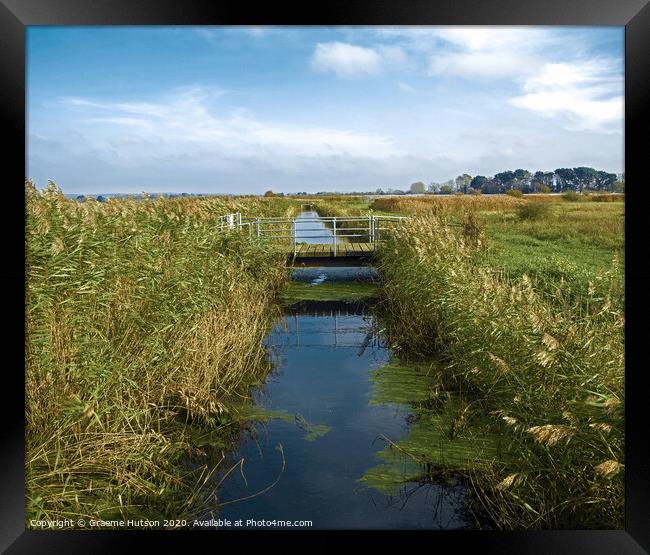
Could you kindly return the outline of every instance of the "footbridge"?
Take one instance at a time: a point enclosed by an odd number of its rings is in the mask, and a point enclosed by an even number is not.
[[[338,265],[352,264],[371,259],[378,245],[385,237],[388,230],[401,223],[405,218],[400,216],[381,216],[373,215],[361,216],[325,217],[312,210],[304,211],[296,217],[245,217],[240,213],[227,214],[219,218],[218,224],[221,231],[237,230],[270,243],[273,247],[286,253],[290,262],[301,264],[313,264],[334,263]]]

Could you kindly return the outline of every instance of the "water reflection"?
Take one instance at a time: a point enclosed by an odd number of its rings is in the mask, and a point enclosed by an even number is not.
[[[229,475],[220,488],[219,501],[224,503],[217,516],[231,520],[312,520],[314,528],[337,529],[389,529],[459,528],[466,525],[466,520],[458,510],[464,500],[461,487],[444,487],[434,484],[408,484],[396,496],[388,496],[358,481],[368,469],[377,464],[376,453],[385,446],[379,438],[382,434],[395,440],[407,434],[409,410],[403,406],[369,406],[372,390],[369,371],[388,362],[390,354],[377,332],[375,318],[365,312],[361,304],[309,302],[297,306],[276,325],[266,342],[274,362],[275,370],[255,396],[258,404],[268,409],[286,411],[299,416],[296,421],[274,420],[265,425],[256,425],[254,434],[244,434],[233,460],[244,458],[241,467]],[[310,441],[306,440],[302,421],[329,427],[329,431]],[[247,498],[234,504],[228,501]]]
[[[295,218],[295,224],[296,242],[302,242],[310,244],[334,244],[334,233],[320,220],[317,212],[313,211],[304,211]],[[336,244],[340,241],[340,237],[336,237]]]
[[[316,267],[293,268],[291,276],[292,280],[302,282],[311,282],[314,286],[327,281],[340,281],[344,282],[359,281],[378,281],[379,277],[378,273],[373,267],[369,266],[329,267],[320,266]]]

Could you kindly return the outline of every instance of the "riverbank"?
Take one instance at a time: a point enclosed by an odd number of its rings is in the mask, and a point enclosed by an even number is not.
[[[153,199],[79,203],[65,198],[54,185],[42,193],[27,183],[27,259],[26,444],[27,520],[58,520],[69,518],[180,518],[197,510],[198,486],[216,467],[187,471],[182,460],[224,441],[231,434],[228,414],[234,403],[241,404],[249,395],[250,388],[264,379],[269,367],[262,341],[277,310],[277,299],[288,278],[283,257],[244,235],[220,233],[214,218],[235,211],[284,216],[296,214],[299,204],[283,199]]]
[[[485,232],[472,217],[461,230],[447,226],[443,215],[416,216],[401,226],[379,252],[378,269],[383,279],[387,334],[399,356],[419,362],[438,361],[435,380],[418,388],[427,390],[425,410],[408,442],[398,442],[396,449],[431,467],[431,473],[462,468],[482,508],[499,528],[622,528],[624,521],[624,358],[622,301],[616,280],[603,275],[597,285],[588,285],[585,293],[560,280],[550,292],[548,280],[535,280],[525,274],[518,278],[492,271],[485,263]],[[447,432],[443,450],[435,436],[441,425]],[[448,392],[454,392],[455,405],[448,405]],[[503,447],[495,451],[494,438],[499,438]]]

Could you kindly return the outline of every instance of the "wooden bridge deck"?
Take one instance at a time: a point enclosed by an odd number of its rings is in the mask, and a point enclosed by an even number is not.
[[[341,242],[335,246],[332,244],[297,244],[295,254],[297,258],[349,257],[369,257],[374,253],[375,247],[374,243],[346,242]],[[293,255],[293,249],[291,245],[286,246],[288,254]]]

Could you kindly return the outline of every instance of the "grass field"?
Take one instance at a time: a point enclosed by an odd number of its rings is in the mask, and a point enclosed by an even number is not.
[[[368,204],[370,209],[379,209],[383,213],[399,215],[438,214],[455,223],[462,222],[466,210],[472,210],[478,223],[484,227],[487,242],[484,260],[486,266],[512,277],[520,277],[525,274],[539,281],[545,289],[554,291],[554,286],[562,280],[570,282],[572,292],[587,293],[590,281],[595,287],[617,288],[618,292],[612,296],[619,300],[623,293],[624,257],[624,195],[585,195],[586,199],[614,199],[606,202],[593,201],[571,202],[558,195],[529,195],[519,198],[502,195],[451,195],[442,197],[402,197],[380,198]]]

